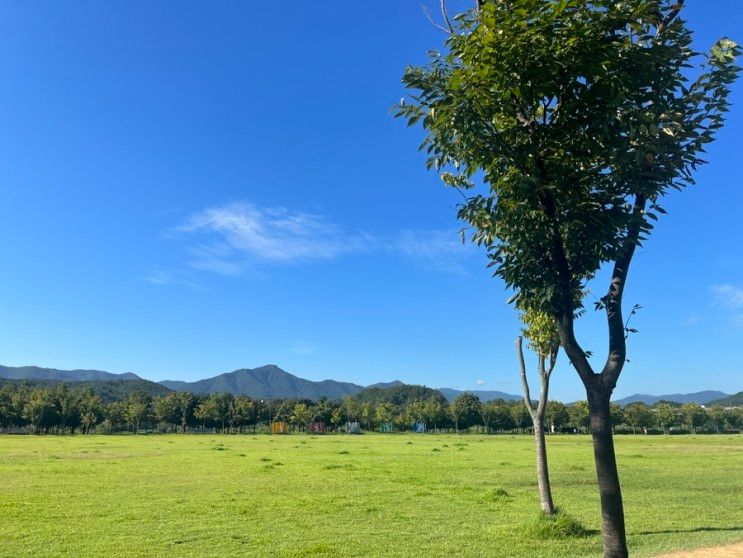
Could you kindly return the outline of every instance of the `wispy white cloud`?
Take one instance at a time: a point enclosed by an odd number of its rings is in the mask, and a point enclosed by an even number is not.
[[[479,379],[475,382],[477,386],[482,386],[486,385],[487,382],[485,380]]]
[[[712,292],[716,300],[717,305],[726,307],[730,309],[743,309],[743,289],[729,284],[718,284],[711,287]]]
[[[466,273],[465,261],[467,257],[475,252],[476,248],[467,242],[463,244],[460,232],[453,230],[431,230],[427,231],[419,230],[404,230],[400,235],[394,246],[402,254],[416,261],[426,268],[447,273],[462,274]]]
[[[269,262],[287,263],[307,260],[330,259],[346,254],[366,250],[373,241],[369,236],[347,233],[322,215],[291,210],[281,207],[263,208],[244,202],[240,202],[206,209],[194,215],[185,223],[173,231],[176,235],[199,234],[212,239],[213,243],[202,243],[196,248],[200,256],[196,261],[202,264],[194,267],[219,271],[223,261],[230,259],[234,263],[234,256]],[[223,269],[230,273],[234,270],[229,266]]]
[[[191,257],[189,264],[192,268],[203,271],[209,271],[224,275],[236,276],[242,274],[247,266],[242,257],[231,247],[224,243],[216,242],[212,244],[205,244],[201,243],[190,247],[189,250]]]
[[[190,258],[187,262],[191,269],[231,276],[239,276],[258,269],[261,264],[286,265],[311,261],[328,260],[359,253],[399,253],[421,268],[444,273],[466,274],[466,259],[477,251],[470,244],[463,246],[460,233],[454,230],[404,230],[397,234],[382,236],[348,231],[322,214],[277,207],[262,208],[248,202],[236,202],[204,209],[190,216],[179,226],[170,229],[165,236],[183,241]]]
[[[155,285],[180,285],[199,290],[204,288],[202,285],[195,281],[193,281],[183,274],[176,272],[161,270],[151,270],[143,279],[148,282]]]
[[[711,286],[711,289],[716,307],[720,308],[722,312],[726,315],[729,322],[736,327],[743,327],[743,288],[738,287],[730,284],[720,284]]]

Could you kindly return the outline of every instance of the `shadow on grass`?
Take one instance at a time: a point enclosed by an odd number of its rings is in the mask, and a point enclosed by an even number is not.
[[[737,527],[701,527],[689,529],[671,529],[667,530],[645,531],[630,533],[633,535],[644,535],[667,534],[693,533],[698,532],[730,532],[743,530],[743,526],[739,526]]]

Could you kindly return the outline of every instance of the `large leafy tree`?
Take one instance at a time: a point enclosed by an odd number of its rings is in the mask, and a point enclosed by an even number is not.
[[[457,432],[462,428],[466,429],[477,424],[481,423],[481,402],[478,396],[469,392],[463,392],[456,397],[450,406],[450,413]]]
[[[647,427],[651,426],[653,421],[653,416],[652,412],[648,406],[641,402],[635,402],[627,405],[624,409],[624,416],[626,421],[632,428],[635,434],[637,428],[642,428],[645,433],[647,433]]]
[[[403,79],[411,94],[397,112],[411,124],[421,123],[427,132],[422,147],[430,156],[428,165],[440,171],[444,182],[466,194],[458,215],[475,229],[473,240],[487,248],[496,274],[515,292],[515,303],[552,315],[557,323],[562,346],[586,388],[601,504],[605,556],[627,556],[623,508],[612,438],[609,400],[626,360],[625,327],[621,301],[635,249],[648,236],[660,214],[663,195],[693,183],[692,173],[702,162],[704,147],[722,125],[731,84],[737,75],[738,44],[727,38],[720,39],[703,58],[703,67],[695,78],[687,77],[697,55],[691,48],[691,34],[680,14],[684,0],[478,0],[476,8],[454,19],[444,53],[433,52],[427,66],[408,68]],[[606,363],[595,369],[574,331],[574,319],[582,312],[586,284],[603,265],[608,267],[612,276],[598,307],[606,312],[609,347]]]
[[[141,423],[147,421],[150,417],[152,410],[152,396],[145,392],[137,391],[130,394],[123,403],[124,414],[126,418],[133,427],[135,434],[139,433]]]

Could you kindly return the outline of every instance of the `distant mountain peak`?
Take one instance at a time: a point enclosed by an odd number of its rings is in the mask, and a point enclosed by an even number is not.
[[[395,380],[390,382],[379,382],[365,387],[370,388],[375,388],[384,389],[402,385],[406,385],[403,381]]]
[[[453,401],[458,396],[463,393],[471,393],[478,396],[483,403],[492,400],[501,399],[513,401],[523,399],[523,396],[519,395],[511,394],[505,392],[489,390],[461,390],[449,388],[438,388],[438,392],[439,390],[449,402]]]
[[[171,389],[191,391],[197,393],[227,392],[235,395],[244,394],[255,398],[278,399],[294,398],[303,399],[317,399],[324,397],[335,399],[356,393],[364,387],[350,383],[332,380],[312,381],[301,378],[282,369],[274,364],[268,364],[253,369],[243,368],[194,382],[166,381],[159,382]]]

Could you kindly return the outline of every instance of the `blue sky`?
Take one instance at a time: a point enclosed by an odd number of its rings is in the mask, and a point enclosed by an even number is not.
[[[0,364],[134,371],[145,378],[192,380],[235,369],[273,363],[310,380],[329,378],[365,383],[395,379],[429,385],[519,392],[513,348],[519,326],[502,284],[488,275],[484,254],[457,241],[456,196],[427,171],[417,147],[422,135],[390,117],[390,107],[404,94],[399,80],[406,64],[424,62],[426,49],[440,45],[442,37],[422,15],[420,0],[285,2],[281,10],[270,2],[0,2],[0,341]],[[615,394],[743,389],[743,365],[737,351],[743,343],[743,180],[740,165],[743,130],[743,83],[735,85],[733,110],[693,188],[670,196],[665,205],[669,212],[634,262],[626,302],[643,304],[630,345],[630,359]],[[699,49],[706,49],[721,34],[743,41],[743,3],[691,0],[686,11]],[[553,380],[552,395],[569,401],[582,397],[582,387],[563,355]],[[603,315],[591,315],[579,324],[580,339],[602,359],[606,342]]]

